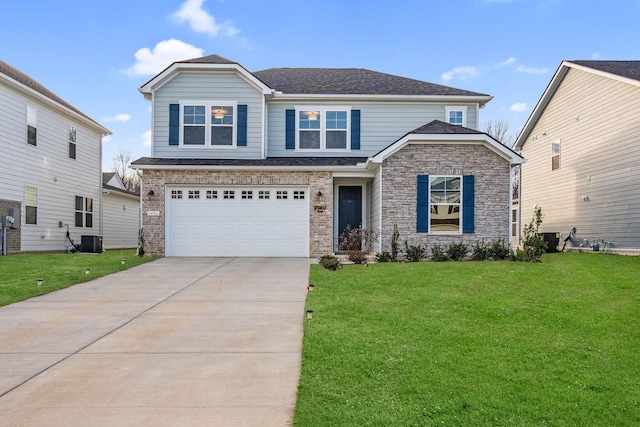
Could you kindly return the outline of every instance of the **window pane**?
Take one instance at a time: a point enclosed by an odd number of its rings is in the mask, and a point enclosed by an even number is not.
[[[233,145],[233,128],[230,126],[212,126],[211,131],[212,145],[225,146],[229,146]]]
[[[232,125],[233,123],[233,114],[234,116],[233,106],[211,106],[211,124],[214,125],[221,125],[219,124]]]
[[[68,149],[69,153],[69,158],[74,159],[76,159],[76,144],[71,142],[69,142],[69,145]]]
[[[347,136],[346,131],[327,131],[326,136],[326,149],[347,149]]]
[[[91,198],[86,198],[86,212],[93,212],[93,199]]]
[[[320,149],[320,132],[308,131],[300,131],[300,140],[299,149]]]
[[[552,157],[552,170],[554,170],[559,169],[560,157],[559,155]]]
[[[37,224],[37,207],[35,206],[26,206],[25,209],[25,220],[26,224]]]
[[[205,124],[206,119],[205,110],[205,106],[184,106],[183,113],[183,124]]]
[[[184,127],[183,140],[184,145],[205,145],[205,126],[188,126]]]
[[[86,218],[85,227],[93,227],[93,214],[91,213],[86,213]]]
[[[36,128],[31,126],[27,126],[27,140],[28,144],[35,146],[37,145],[37,132]]]
[[[430,226],[430,231],[434,232],[441,231],[453,231],[458,232],[460,227],[460,209],[459,205],[431,205]]]
[[[458,177],[452,177],[450,178],[446,178],[446,189],[449,190],[460,190],[460,178]]]
[[[346,111],[327,111],[326,113],[327,117],[326,122],[327,129],[347,129],[347,115]]]
[[[68,141],[76,143],[76,128],[72,126],[70,126],[68,130]]]
[[[33,187],[26,187],[25,190],[25,205],[36,206],[37,204],[37,188]]]
[[[83,197],[77,196],[75,198],[75,210],[80,211],[84,210],[83,209],[84,204],[83,201]]]
[[[320,129],[321,120],[321,116],[320,112],[316,111],[300,111],[299,129]]]
[[[83,225],[83,212],[76,212],[75,215],[75,226],[78,227],[82,227]]]

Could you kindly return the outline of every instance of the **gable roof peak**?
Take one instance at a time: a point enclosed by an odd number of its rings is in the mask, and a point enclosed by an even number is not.
[[[175,63],[189,63],[210,64],[239,64],[238,62],[230,60],[221,56],[216,54],[201,57],[178,61]]]
[[[571,60],[565,62],[574,64],[600,71],[640,81],[640,60]]]

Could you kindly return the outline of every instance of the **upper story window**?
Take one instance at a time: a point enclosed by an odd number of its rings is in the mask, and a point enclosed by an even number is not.
[[[202,147],[233,148],[237,146],[236,133],[236,125],[237,103],[233,101],[183,101],[180,105],[180,121],[181,125],[180,142],[180,146],[197,147]]]
[[[466,118],[467,106],[445,106],[446,119],[447,123],[453,124],[455,125],[466,126]]]
[[[75,127],[70,125],[68,127],[68,154],[69,158],[74,159],[76,159],[76,145],[77,131]]]
[[[560,168],[560,163],[561,147],[560,140],[558,140],[551,143],[552,152],[551,156],[552,164],[552,170],[555,170]]]
[[[37,143],[37,110],[31,106],[27,106],[27,143],[36,147]]]
[[[321,108],[311,107],[296,107],[297,124],[297,140],[296,149],[301,150],[350,150],[349,123],[349,109],[342,107],[325,107]]]

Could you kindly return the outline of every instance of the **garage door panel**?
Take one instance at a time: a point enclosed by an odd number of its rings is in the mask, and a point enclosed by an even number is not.
[[[194,197],[197,187],[169,187],[167,193],[172,194],[171,190],[182,189],[183,199],[167,198],[166,239],[166,256],[308,256],[309,222],[309,198],[294,198],[294,191],[303,192],[307,196],[308,190],[297,187],[215,188],[199,188],[200,198],[188,198],[190,188]],[[224,191],[234,191],[235,199],[223,199]],[[214,199],[205,197],[208,192],[217,191],[218,198]],[[269,198],[259,199],[260,191],[270,191]],[[284,198],[277,199],[278,191]],[[246,199],[241,198],[244,189]],[[250,199],[248,191],[253,191]]]

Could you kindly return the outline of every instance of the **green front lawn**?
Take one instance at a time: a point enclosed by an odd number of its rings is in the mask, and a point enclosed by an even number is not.
[[[0,256],[0,306],[9,304],[76,284],[119,271],[154,260],[150,257],[142,258],[135,255],[135,249],[106,251],[100,254],[78,253],[73,254],[63,253],[35,253]],[[37,281],[38,277],[43,279],[42,285],[38,288]],[[86,276],[85,269],[90,268],[90,273]],[[124,257],[125,265],[120,263]]]
[[[313,320],[305,325],[302,370],[294,421],[294,426],[419,426],[442,425],[520,426],[543,425],[566,426],[640,426],[640,258],[582,253],[545,254],[542,263],[477,262],[351,265],[334,273],[314,264],[310,278],[316,289],[307,296],[307,308],[314,310]]]

